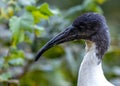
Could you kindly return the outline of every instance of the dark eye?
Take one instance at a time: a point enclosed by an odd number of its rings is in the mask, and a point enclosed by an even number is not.
[[[80,26],[79,27],[80,31],[85,31],[86,28],[86,24],[84,22],[80,22]]]
[[[86,26],[80,25],[79,27],[80,31],[85,31],[86,30]]]

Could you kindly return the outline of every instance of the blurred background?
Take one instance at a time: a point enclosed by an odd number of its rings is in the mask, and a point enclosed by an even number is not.
[[[79,41],[75,41],[59,45],[52,48],[45,53],[37,62],[33,62],[34,57],[36,53],[45,43],[72,23],[74,19],[83,13],[90,12],[96,12],[102,14],[106,17],[107,22],[110,29],[111,37],[111,45],[108,51],[105,55],[103,59],[103,67],[105,75],[109,81],[115,84],[115,86],[120,86],[120,28],[120,9],[119,11],[120,5],[120,0],[0,0],[0,86],[77,86],[77,78],[78,70],[82,60],[85,53],[84,49],[85,45],[83,40]]]

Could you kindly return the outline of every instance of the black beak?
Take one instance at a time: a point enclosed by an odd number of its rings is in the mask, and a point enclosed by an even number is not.
[[[70,41],[78,39],[80,39],[80,37],[79,32],[77,28],[71,25],[72,26],[67,27],[66,30],[60,33],[56,36],[53,38],[42,47],[43,48],[39,50],[41,51],[38,51],[37,56],[36,54],[35,61],[37,61],[39,59],[42,54],[50,48],[58,44],[59,44]]]

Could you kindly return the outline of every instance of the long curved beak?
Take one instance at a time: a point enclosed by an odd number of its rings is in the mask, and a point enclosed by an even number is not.
[[[43,53],[49,49],[50,48],[56,45],[66,42],[78,39],[80,39],[79,32],[77,28],[71,25],[72,26],[70,26],[65,29],[66,30],[60,33],[49,41],[39,50],[35,58],[35,61],[37,61]]]

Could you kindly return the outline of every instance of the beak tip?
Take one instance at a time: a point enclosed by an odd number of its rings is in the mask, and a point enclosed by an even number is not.
[[[37,62],[35,61],[39,61],[38,60],[42,54],[40,53],[38,53],[35,57],[34,61]]]
[[[46,50],[46,48],[42,47],[44,48],[39,51],[38,52],[36,55],[34,60],[35,62],[38,61],[38,60],[41,56]],[[47,49],[48,49],[48,48],[47,47]]]
[[[39,57],[35,57],[34,61],[36,61],[34,62],[38,61]]]

